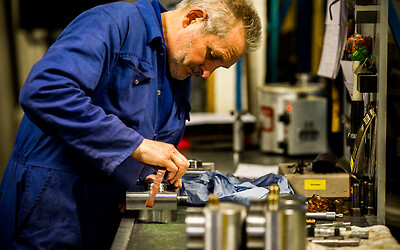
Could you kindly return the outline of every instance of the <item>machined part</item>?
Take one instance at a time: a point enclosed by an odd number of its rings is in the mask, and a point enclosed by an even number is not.
[[[265,212],[267,208],[267,203],[266,198],[262,200],[251,200],[250,205],[248,209],[246,220],[246,249],[263,249],[265,244],[265,231],[266,223]]]
[[[187,209],[186,224],[186,231],[188,239],[187,245],[187,249],[205,249],[209,250],[230,249],[242,249],[243,239],[242,240],[244,222],[247,213],[245,206],[228,202],[219,202],[210,204],[203,208],[199,208],[191,207]]]
[[[349,238],[345,239],[314,239],[310,241],[313,243],[320,244],[326,246],[333,247],[352,246],[358,246],[360,243],[360,239],[358,238]]]
[[[305,239],[305,215],[306,207],[305,202],[306,198],[302,196],[291,194],[280,194],[279,199],[278,206],[276,206],[277,198],[274,192],[268,199],[251,201],[246,220],[246,249],[296,249],[301,250],[305,249],[306,240]]]
[[[328,212],[318,212],[314,213],[308,212],[306,214],[307,219],[308,218],[320,219],[325,220],[335,220],[337,218],[343,218],[343,214],[342,213]]]
[[[161,183],[158,191],[155,197],[154,203],[152,207],[147,207],[146,202],[149,196],[149,191],[139,192],[126,192],[126,209],[138,211],[137,220],[143,222],[148,222],[169,223],[176,220],[177,216],[178,193],[178,189],[167,191],[167,183]],[[148,189],[150,189],[153,183],[149,183]]]
[[[177,208],[177,192],[172,192],[164,191],[166,192],[161,192],[157,193],[156,197],[155,202],[152,208],[146,207],[145,204],[149,193],[147,192],[127,192],[126,195],[126,209],[129,210],[176,210]]]
[[[186,175],[199,175],[204,173],[208,171],[212,172],[215,171],[215,164],[212,162],[203,162],[200,160],[191,159],[187,161],[189,161],[190,165],[185,174]]]

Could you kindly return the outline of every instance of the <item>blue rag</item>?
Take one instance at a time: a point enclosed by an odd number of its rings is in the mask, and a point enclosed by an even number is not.
[[[183,194],[188,196],[188,203],[195,205],[202,205],[206,203],[210,194],[214,194],[218,196],[221,201],[229,201],[249,206],[252,199],[261,199],[265,198],[269,192],[269,186],[276,183],[280,189],[280,193],[294,193],[294,192],[285,176],[273,174],[271,173],[255,179],[239,179],[230,173],[226,175],[218,171],[212,172],[208,171],[197,176],[191,175],[184,175],[182,179],[183,184],[182,193]]]

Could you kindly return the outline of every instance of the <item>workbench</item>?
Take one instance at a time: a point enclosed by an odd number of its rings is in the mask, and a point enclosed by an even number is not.
[[[115,250],[134,249],[152,250],[163,249],[179,250],[186,249],[187,240],[185,219],[187,206],[178,206],[177,216],[177,220],[168,224],[154,223],[143,223],[135,221],[135,211],[126,211],[123,218],[111,249]],[[230,151],[213,151],[199,150],[201,151],[189,152],[182,152],[189,159],[199,159],[210,162],[214,162],[216,169],[224,173],[233,172],[235,171],[232,154]],[[390,233],[389,229],[384,226],[376,226],[377,221],[375,216],[359,217],[345,216],[339,220],[347,221],[351,221],[353,225],[364,227],[372,226],[375,231],[370,238],[377,237],[388,245],[381,249],[400,249],[400,247],[397,242]],[[265,165],[277,165],[283,162],[297,162],[298,158],[289,158],[279,155],[269,155],[263,154],[256,150],[251,150],[244,153],[241,158],[242,162]],[[307,250],[320,250],[328,248],[315,244],[307,244]],[[345,247],[337,248],[341,250],[348,249],[369,249],[363,243],[358,247],[349,248]],[[306,162],[310,162],[313,158],[303,158]]]
[[[127,210],[122,220],[111,249],[114,250],[134,249],[149,250],[167,249],[172,250],[179,250],[186,249],[186,243],[187,243],[185,218],[186,214],[186,206],[178,206],[177,216],[177,220],[168,224],[154,223],[142,223],[135,220],[136,212]]]
[[[126,211],[125,215],[121,222],[120,226],[112,246],[111,250],[128,250],[132,249],[139,250],[162,250],[166,249],[173,250],[179,250],[186,249],[187,240],[185,219],[187,206],[179,206],[177,213],[177,220],[168,224],[154,223],[142,223],[135,220],[135,212],[131,211]],[[369,229],[371,237],[367,240],[362,239],[359,247],[337,247],[339,248],[326,247],[317,244],[307,243],[306,250],[342,249],[369,249],[371,245],[375,248],[386,249],[400,249],[400,246],[390,233],[389,229],[385,226],[381,225],[370,224],[376,222],[376,216],[364,217],[348,216],[335,220],[337,221],[350,221],[354,228],[361,230],[365,230]]]

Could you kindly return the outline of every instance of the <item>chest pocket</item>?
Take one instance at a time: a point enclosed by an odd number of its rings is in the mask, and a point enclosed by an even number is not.
[[[127,55],[120,55],[110,75],[105,84],[106,85],[104,93],[102,97],[103,105],[104,110],[117,116],[128,126],[136,129],[140,127],[144,119],[151,89],[151,83],[155,76],[155,73],[152,67],[146,62],[138,60],[136,57]]]

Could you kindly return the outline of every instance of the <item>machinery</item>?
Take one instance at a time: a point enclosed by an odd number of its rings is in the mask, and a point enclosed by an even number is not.
[[[146,222],[169,223],[176,220],[177,214],[177,205],[187,204],[187,196],[181,195],[178,189],[170,186],[164,181],[159,187],[158,192],[156,192],[154,205],[150,207],[146,206],[146,201],[147,201],[151,190],[154,183],[147,183],[146,191],[138,192],[126,192],[126,209],[128,210],[137,212],[137,221]],[[206,171],[214,171],[214,163],[210,162],[203,162],[200,160],[190,159],[190,166],[185,175],[198,175],[203,173]]]
[[[260,148],[262,152],[279,153],[284,153],[288,155],[299,155],[325,153],[327,150],[327,99],[317,94],[324,88],[320,85],[316,84],[301,85],[279,84],[271,84],[260,89],[260,119],[261,135]]]

